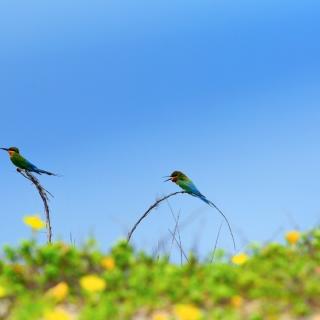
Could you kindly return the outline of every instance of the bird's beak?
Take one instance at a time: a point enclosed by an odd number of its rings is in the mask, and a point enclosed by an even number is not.
[[[172,177],[170,176],[166,176],[162,178],[169,178],[165,180],[163,181],[166,182],[172,180]]]
[[[9,151],[9,149],[5,148],[0,148],[1,149],[5,151]]]

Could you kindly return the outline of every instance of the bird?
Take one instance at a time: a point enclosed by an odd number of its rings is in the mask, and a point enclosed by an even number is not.
[[[163,177],[165,178],[169,178],[164,181],[171,181],[176,184],[187,193],[191,195],[200,199],[210,206],[216,209],[222,216],[226,222],[228,226],[232,238],[234,249],[236,250],[235,240],[233,234],[230,224],[227,218],[223,212],[211,201],[206,198],[198,189],[190,178],[180,171],[175,171],[169,176]]]
[[[11,147],[9,148],[0,148],[1,149],[8,152],[11,162],[19,169],[21,169],[29,172],[33,172],[39,174],[39,175],[44,174],[51,176],[57,176],[57,175],[51,172],[40,169],[23,157],[20,153],[19,149],[16,147]]]

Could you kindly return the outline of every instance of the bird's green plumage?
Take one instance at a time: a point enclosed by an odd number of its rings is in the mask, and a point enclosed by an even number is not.
[[[179,171],[174,171],[171,175],[172,181],[174,182],[185,191],[189,193],[193,193],[194,191],[194,185],[191,179],[189,178],[183,173]]]
[[[16,152],[14,152],[12,156],[10,158],[13,164],[17,167],[21,169],[27,170],[31,169],[32,165],[31,163],[18,153]]]
[[[177,184],[178,185],[184,190],[189,193],[193,192],[192,191],[190,187],[190,183],[192,183],[191,179],[190,179],[186,176],[181,176],[181,178],[180,176],[176,182]]]

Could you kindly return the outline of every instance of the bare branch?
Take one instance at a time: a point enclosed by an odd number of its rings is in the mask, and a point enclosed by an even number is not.
[[[176,237],[173,232],[169,229],[169,231],[175,241],[179,248],[181,253],[182,253],[187,262],[189,263],[189,260],[183,249],[181,244],[176,238]]]
[[[154,209],[163,201],[168,199],[169,198],[178,194],[183,194],[187,192],[183,191],[178,191],[165,196],[159,199],[153,204],[148,208],[148,209],[140,218],[135,224],[132,228],[128,234],[127,239],[128,242],[130,242],[130,240],[135,230],[142,220],[146,218],[150,212]]]
[[[214,249],[212,254],[211,263],[213,262],[215,255],[217,247],[218,241],[222,227],[223,224],[222,221],[219,227],[218,233],[215,241]]]
[[[172,237],[171,246],[170,245],[169,257],[170,257],[173,245],[174,240],[176,240],[176,233],[178,234],[179,248],[181,247],[182,248],[181,236],[179,228],[180,212],[178,213],[177,218],[175,215],[169,203],[168,201],[168,204],[171,211],[173,217],[175,221],[175,225]],[[182,258],[183,254],[181,248],[180,250],[180,263],[182,266]]]
[[[47,237],[48,243],[52,243],[52,232],[50,216],[50,211],[48,203],[49,201],[48,194],[52,196],[52,194],[45,189],[40,183],[38,179],[28,171],[26,170],[22,170],[18,168],[17,171],[18,172],[24,177],[33,183],[33,184],[37,189],[40,196],[43,202],[45,211],[46,219]]]
[[[171,243],[170,247],[169,256],[170,259],[171,252],[173,247],[174,239],[177,231],[178,233],[178,234],[180,245],[181,243],[181,237],[179,228],[180,212],[180,210],[177,216],[178,217],[176,217],[172,207],[168,199],[166,201],[170,210],[172,216],[175,222],[174,231],[173,230],[174,237],[173,235]],[[180,259],[182,265],[182,253],[180,249]]]
[[[180,224],[179,222],[179,230],[180,232],[192,223],[197,219],[199,218],[199,214],[203,214],[204,213],[199,210],[195,210],[189,214]],[[172,239],[171,235],[166,235],[162,237],[163,238],[159,241],[168,242]]]

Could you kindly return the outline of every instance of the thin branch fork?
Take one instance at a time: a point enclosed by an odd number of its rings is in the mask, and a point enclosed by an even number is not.
[[[18,168],[17,171],[18,172],[24,177],[30,181],[31,181],[33,185],[37,188],[39,194],[43,202],[45,211],[46,218],[47,238],[48,243],[52,243],[52,228],[51,226],[50,211],[48,203],[49,201],[48,193],[51,197],[53,195],[42,186],[37,178],[28,171],[26,170],[22,170]]]
[[[157,207],[162,202],[173,196],[186,193],[185,191],[178,191],[162,197],[163,198],[158,199],[155,203],[151,205],[148,209],[140,218],[135,224],[132,228],[128,234],[127,239],[127,240],[129,243],[134,232],[138,226],[142,221],[144,219],[148,216],[151,211]]]
[[[186,254],[183,249],[180,238],[178,241],[174,233],[169,229],[170,230],[168,230],[173,238],[173,239],[176,243],[178,246],[180,250],[180,252],[184,257],[188,263],[190,262]],[[182,260],[181,263],[182,265]]]

